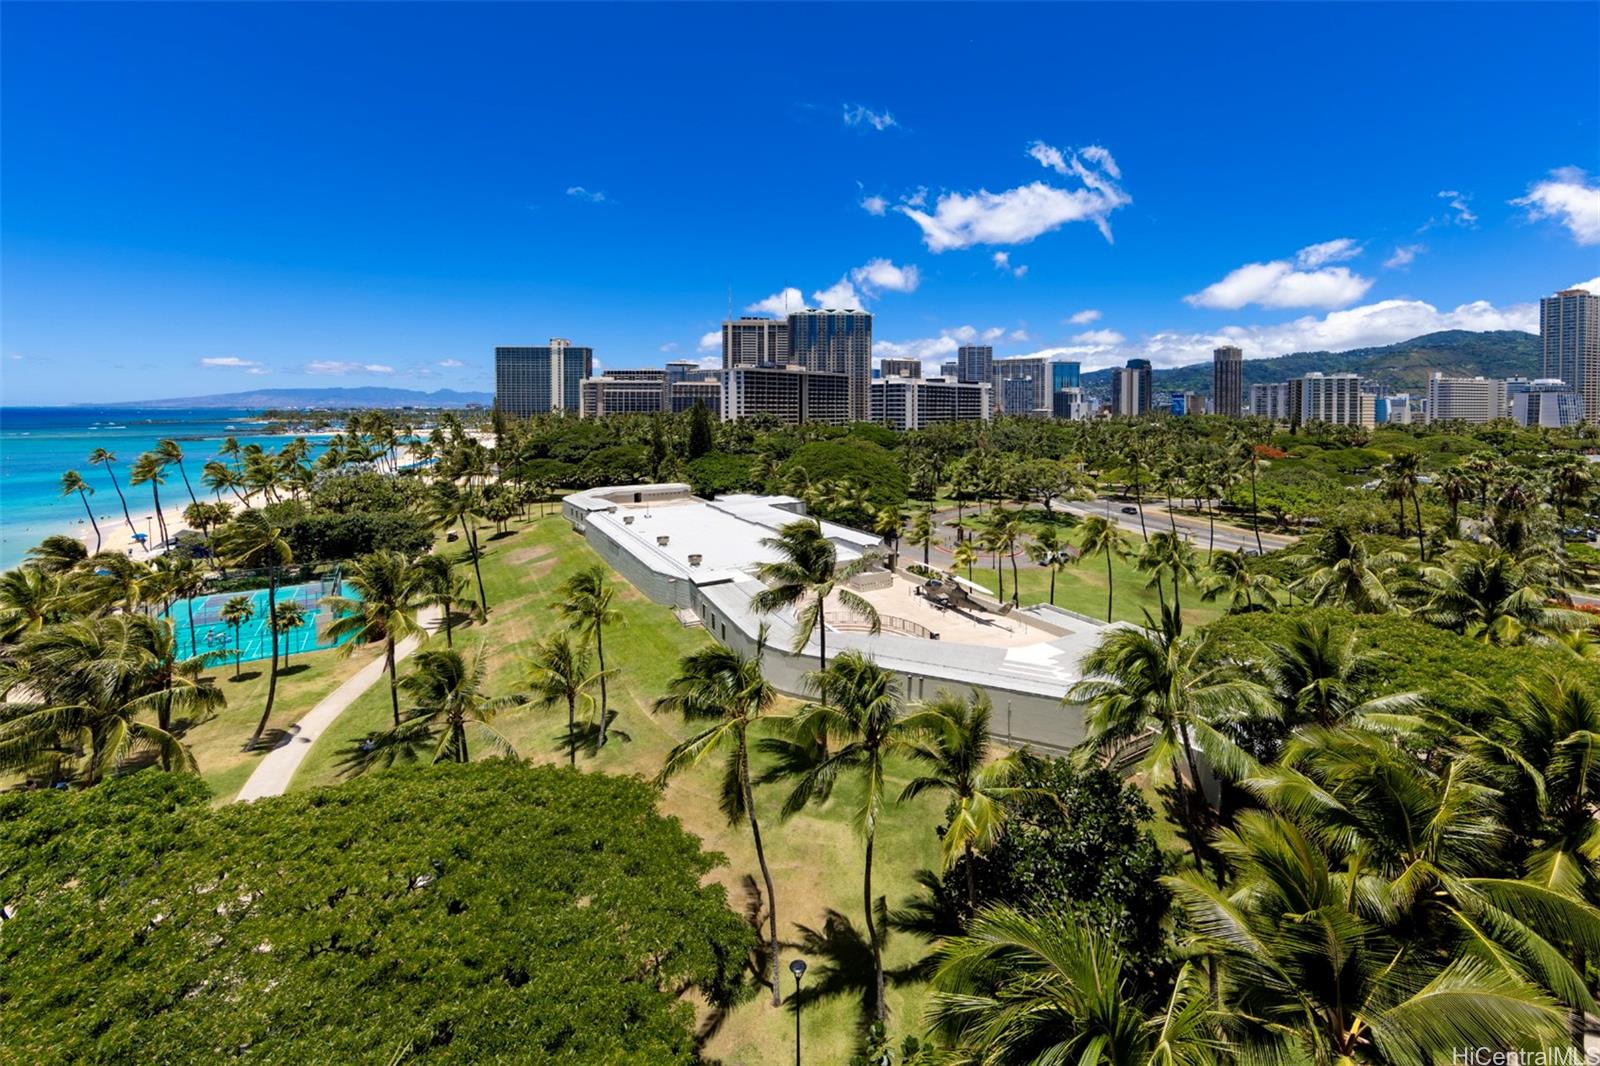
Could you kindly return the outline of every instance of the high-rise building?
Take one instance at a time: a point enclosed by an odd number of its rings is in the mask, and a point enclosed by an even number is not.
[[[1518,391],[1513,397],[1509,415],[1518,425],[1551,428],[1567,428],[1584,420],[1584,407],[1581,397],[1562,381],[1554,379],[1539,379],[1524,383],[1527,387]]]
[[[959,361],[944,361],[941,364],[940,376],[950,380],[959,380]]]
[[[1149,359],[1128,359],[1126,366],[1112,369],[1111,412],[1114,417],[1137,417],[1150,413],[1153,372]]]
[[[765,413],[788,425],[811,421],[841,424],[854,420],[851,413],[850,379],[846,374],[811,370],[793,363],[785,368],[735,367],[721,371],[721,416],[726,422]]]
[[[1087,420],[1091,414],[1090,405],[1082,388],[1075,386],[1055,390],[1051,395],[1052,405],[1051,416],[1056,419],[1079,421]]]
[[[1282,422],[1290,420],[1290,404],[1289,395],[1292,383],[1284,382],[1265,384],[1254,384],[1249,387],[1249,414],[1253,417],[1269,419]]]
[[[1192,391],[1173,391],[1165,394],[1167,402],[1165,406],[1171,415],[1180,417],[1200,414],[1204,413],[1205,405],[1204,400],[1199,394]]]
[[[935,423],[955,421],[986,420],[990,417],[990,386],[985,383],[961,383],[952,380],[886,376],[872,383],[872,420],[901,430],[919,429]]]
[[[579,412],[581,404],[580,381],[591,376],[593,363],[593,348],[573,346],[565,339],[552,339],[547,346],[500,346],[495,349],[496,383],[496,409],[507,416],[523,417],[554,412]]]
[[[790,362],[789,323],[785,320],[747,316],[722,322],[722,367],[747,366],[784,366]]]
[[[884,378],[897,377],[920,378],[922,374],[921,364],[920,360],[913,358],[890,358],[886,357],[880,361],[880,376]]]
[[[870,416],[871,353],[873,316],[868,312],[851,309],[840,310],[826,309],[795,312],[788,316],[789,363],[817,372],[843,374],[847,378],[849,395],[847,421],[868,421]]]
[[[1361,376],[1353,373],[1324,374],[1312,371],[1289,383],[1290,420],[1302,423],[1317,423],[1372,426],[1374,417],[1373,398],[1364,392]]]
[[[958,380],[965,383],[979,383],[992,382],[993,348],[987,345],[966,345],[958,348],[957,357],[957,372]]]
[[[1568,289],[1540,300],[1540,327],[1543,352],[1543,378],[1562,380],[1581,397],[1586,415],[1593,419],[1600,410],[1600,296],[1583,289]]]
[[[1393,425],[1407,425],[1422,422],[1421,402],[1408,393],[1394,393],[1387,396],[1385,423]]]
[[[1001,359],[990,359],[992,392],[1001,413],[1022,417],[1049,417],[1052,409],[1050,394],[1052,388],[1051,367],[1045,356],[1021,356]],[[964,347],[961,352],[972,350]],[[983,347],[984,353],[991,350]],[[966,380],[964,370],[962,380]]]
[[[1436,371],[1430,376],[1427,392],[1429,422],[1459,422],[1480,424],[1507,417],[1506,391],[1506,381],[1479,376],[1470,378],[1450,377]]]
[[[660,413],[665,409],[668,387],[664,372],[658,371],[619,371],[583,380],[580,385],[581,402],[580,413],[582,418],[595,418],[623,414]]]
[[[1222,346],[1214,350],[1212,394],[1212,410],[1216,414],[1235,418],[1241,413],[1243,398],[1242,350],[1235,346]]]
[[[714,373],[708,377],[692,380],[670,382],[668,400],[671,412],[676,414],[686,412],[698,404],[703,405],[713,417],[720,417],[722,386],[719,376]]]
[[[664,369],[666,379],[669,384],[697,378],[716,378],[715,372],[701,367],[695,362],[691,360],[677,360],[667,362]]]

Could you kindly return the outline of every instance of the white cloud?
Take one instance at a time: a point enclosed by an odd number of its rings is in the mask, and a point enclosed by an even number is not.
[[[926,247],[935,252],[971,247],[978,244],[1003,245],[1026,243],[1069,222],[1092,221],[1109,243],[1112,238],[1108,218],[1113,211],[1133,201],[1118,183],[1120,175],[1108,151],[1096,148],[1091,157],[1088,148],[1063,159],[1063,164],[1081,184],[1078,188],[1064,189],[1039,181],[997,193],[980,188],[976,193],[946,193],[939,196],[931,213],[905,203],[896,208],[920,226]]]
[[[435,365],[442,368],[451,369],[457,369],[466,366],[463,362],[457,359],[450,358],[444,360],[438,361]]]
[[[1554,218],[1567,228],[1578,245],[1600,244],[1600,186],[1583,171],[1573,166],[1553,171],[1548,179],[1531,185],[1527,196],[1510,201],[1513,205],[1527,208],[1529,218],[1535,220]]]
[[[1600,276],[1572,286],[1572,288],[1583,289],[1593,293],[1600,294]]]
[[[926,205],[928,191],[926,187],[919,187],[915,192],[908,196],[902,198],[901,203],[909,207],[919,208]]]
[[[393,367],[385,364],[322,360],[308,363],[304,368],[306,373],[321,375],[344,375],[364,373],[375,374],[391,374],[395,371]]]
[[[1076,335],[1072,338],[1076,343],[1095,345],[1116,345],[1124,343],[1126,339],[1124,335],[1114,330],[1108,329],[1089,330]]]
[[[1049,145],[1041,141],[1034,141],[1028,150],[1028,154],[1043,166],[1065,176],[1069,171],[1065,158],[1060,149]]]
[[[1016,278],[1024,277],[1029,269],[1027,265],[1012,266],[1007,251],[996,251],[992,257],[992,261],[997,269],[1011,273]]]
[[[778,315],[784,315],[791,311],[803,309],[806,305],[803,293],[797,288],[790,286],[747,306],[747,311]],[[720,347],[720,334],[717,334],[718,343]]]
[[[1321,316],[1309,315],[1281,323],[1226,327],[1209,333],[1164,331],[1146,335],[1138,341],[1105,349],[1093,358],[1094,367],[1113,366],[1132,356],[1147,358],[1158,368],[1208,361],[1214,348],[1224,345],[1240,346],[1248,359],[1306,351],[1337,351],[1388,344],[1443,330],[1515,330],[1538,332],[1538,309],[1536,304],[1521,304],[1498,308],[1485,301],[1474,301],[1443,311],[1423,301],[1394,299],[1333,311]]]
[[[1403,268],[1409,265],[1416,259],[1417,255],[1425,251],[1425,246],[1420,244],[1396,246],[1390,257],[1384,261],[1383,266],[1387,269],[1396,269]]]
[[[844,104],[843,109],[843,122],[851,127],[868,126],[877,131],[883,131],[899,125],[889,111],[875,112],[864,106]]]
[[[668,342],[663,344],[659,347],[659,351],[666,353],[671,353],[679,351],[679,345],[675,342]]]
[[[864,305],[864,301],[849,278],[840,278],[837,282],[826,288],[812,293],[813,306],[821,308],[859,308]]]
[[[697,368],[704,370],[720,369],[722,366],[722,359],[720,355],[708,355],[698,357],[695,361]]]
[[[246,370],[246,373],[253,376],[263,376],[267,375],[271,372],[264,367],[251,367]]]
[[[592,203],[602,203],[609,202],[607,195],[603,190],[589,190],[582,186],[575,185],[567,188],[566,194],[571,197]]]
[[[873,347],[874,358],[916,358],[922,362],[925,374],[934,375],[940,371],[940,362],[954,357],[960,345],[979,343],[991,343],[1005,336],[1006,331],[999,326],[980,330],[969,324],[942,330],[938,336],[901,341],[875,340]]]
[[[232,356],[226,357],[208,357],[200,359],[200,365],[210,368],[229,368],[246,369],[260,366],[259,362]]]
[[[1444,216],[1440,219],[1431,221],[1428,225],[1454,225],[1466,228],[1474,228],[1479,217],[1471,211],[1468,202],[1472,198],[1456,190],[1443,190],[1437,193],[1438,198],[1446,200],[1451,213]]]
[[[1085,309],[1072,314],[1066,321],[1071,324],[1078,325],[1087,325],[1099,320],[1102,316],[1102,312],[1097,309]]]
[[[1351,238],[1339,238],[1302,248],[1296,255],[1296,265],[1308,269],[1320,267],[1328,263],[1344,261],[1358,256],[1363,248]]]
[[[850,276],[853,281],[869,292],[878,291],[889,291],[907,293],[914,292],[920,283],[919,269],[914,265],[898,267],[886,258],[878,258],[852,270]]]
[[[1183,299],[1192,306],[1235,310],[1249,304],[1275,308],[1308,307],[1332,308],[1352,303],[1361,298],[1372,285],[1372,280],[1352,273],[1347,267],[1324,267],[1314,270],[1298,270],[1289,260],[1274,260],[1266,263],[1249,263],[1232,271],[1221,280]],[[1321,262],[1328,246],[1342,243],[1336,241],[1308,247],[1296,255],[1303,265]]]
[[[1012,271],[1014,277],[1019,278],[1025,277],[1029,270],[1029,266],[1025,264],[1017,267]]]
[[[722,335],[720,330],[704,333],[699,339],[697,347],[700,352],[722,352]]]
[[[1011,332],[1008,336],[1009,340],[1015,342],[1025,342],[1031,339],[1026,330],[1019,328]]]
[[[982,331],[981,338],[985,344],[990,344],[1002,338],[1005,334],[1005,330],[1001,327],[991,327]]]
[[[860,201],[860,206],[868,213],[875,216],[884,216],[888,207],[887,199],[875,195],[867,197]]]

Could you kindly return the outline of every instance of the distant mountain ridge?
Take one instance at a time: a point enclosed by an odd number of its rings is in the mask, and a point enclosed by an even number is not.
[[[314,408],[330,408],[463,407],[471,405],[493,405],[493,393],[441,389],[430,392],[393,387],[370,386],[364,387],[296,388],[263,389],[219,394],[91,405],[101,407],[158,409],[217,408],[303,409]]]
[[[1398,390],[1422,390],[1433,371],[1450,376],[1523,377],[1536,378],[1542,375],[1542,348],[1539,336],[1519,331],[1476,331],[1455,330],[1432,333],[1390,345],[1354,349],[1342,352],[1304,352],[1243,361],[1243,378],[1246,389],[1252,384],[1284,381],[1316,370],[1325,373],[1356,373]],[[1154,371],[1153,391],[1191,391],[1209,395],[1212,383],[1212,365],[1210,361]],[[1110,369],[1083,374],[1084,387],[1104,391],[1110,387]]]

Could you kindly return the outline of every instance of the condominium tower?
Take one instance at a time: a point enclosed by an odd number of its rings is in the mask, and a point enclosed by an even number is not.
[[[786,320],[771,319],[748,316],[722,322],[722,364],[724,368],[739,366],[784,366],[790,362],[789,325]]]
[[[504,415],[524,417],[553,412],[578,412],[580,408],[580,383],[592,374],[593,348],[573,346],[565,339],[552,339],[547,346],[500,346],[495,348],[496,390],[495,408]]]
[[[1508,416],[1507,381],[1479,376],[1470,378],[1451,377],[1435,372],[1430,377],[1427,390],[1428,418],[1429,423],[1456,422],[1482,424]]]
[[[958,348],[957,357],[957,373],[959,381],[966,383],[987,383],[991,381],[993,360],[993,347],[986,345],[966,345]]]
[[[1145,415],[1150,412],[1153,371],[1149,360],[1136,358],[1127,360],[1126,366],[1112,369],[1111,412],[1113,416],[1134,417]]]
[[[921,378],[922,374],[920,360],[913,358],[885,358],[880,361],[880,377],[885,378],[896,377]]]
[[[1543,378],[1562,380],[1581,397],[1585,415],[1592,420],[1600,410],[1600,296],[1583,289],[1568,289],[1540,300],[1540,328],[1543,350]]]
[[[806,310],[789,314],[788,321],[789,362],[812,371],[843,374],[848,382],[848,421],[870,421],[871,393],[872,314],[863,310]]]
[[[1051,371],[1048,358],[1043,356],[1020,356],[989,361],[991,368],[992,398],[1003,414],[1024,417],[1049,417],[1052,409],[1051,393],[1052,389]],[[980,350],[986,353],[992,350],[986,347]],[[974,349],[962,348],[963,354]],[[961,381],[966,381],[965,370]]]
[[[1212,396],[1212,413],[1229,417],[1238,417],[1242,410],[1243,398],[1242,350],[1235,346],[1222,346],[1214,350]]]

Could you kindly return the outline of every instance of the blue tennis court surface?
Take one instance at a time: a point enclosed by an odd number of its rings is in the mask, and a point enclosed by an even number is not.
[[[219,662],[233,663],[237,649],[243,649],[239,661],[246,662],[271,658],[271,634],[267,627],[268,589],[217,593],[192,600],[194,633],[190,633],[190,611],[184,600],[176,602],[166,616],[174,622],[180,657],[187,658],[197,654],[219,654]],[[296,629],[279,633],[279,655],[332,648],[338,643],[326,640],[321,633],[334,617],[322,601],[326,596],[335,594],[358,599],[354,590],[346,586],[336,592],[332,581],[278,587],[276,600],[280,604],[295,603],[303,610],[305,620]],[[224,605],[240,596],[249,599],[252,610],[251,617],[236,629],[223,620]]]

